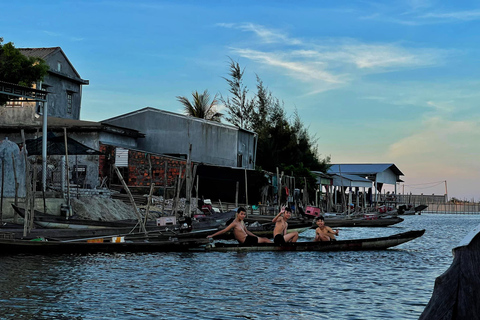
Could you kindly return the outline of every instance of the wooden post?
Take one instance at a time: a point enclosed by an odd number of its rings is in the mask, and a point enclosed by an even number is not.
[[[28,161],[25,136],[24,129],[21,129],[21,134],[23,146],[23,150],[25,165],[25,185],[26,189],[25,206],[24,225],[23,236],[27,236],[28,232],[29,215],[30,211],[29,209],[30,205],[29,197],[31,192],[30,187],[30,179],[29,174],[30,176]]]
[[[64,127],[64,134],[65,154],[65,159],[66,173],[64,178],[66,179],[67,185],[67,202],[68,210],[70,210],[70,191],[69,172],[69,168],[68,151],[67,136],[66,127]]]
[[[12,161],[14,178],[15,188],[15,197],[14,202],[15,206],[18,206],[18,194],[19,184],[17,178],[16,169],[16,165],[14,153],[12,153]],[[18,223],[18,214],[14,209],[14,222],[15,224]]]
[[[184,215],[191,217],[191,201],[192,181],[191,154],[192,148],[192,144],[190,144],[189,147],[189,152],[187,158],[185,177],[186,181],[186,191],[185,210]]]
[[[167,162],[164,157],[164,179],[163,183],[164,187],[163,190],[164,190],[163,194],[162,209],[163,213],[165,213],[165,203],[167,188],[167,178],[168,162]]]
[[[177,186],[175,199],[174,204],[175,209],[174,211],[174,215],[178,218],[177,212],[178,208],[179,200],[180,196],[180,192],[182,188],[183,184],[182,171],[182,169],[180,168],[178,177],[178,181]]]
[[[237,180],[236,185],[235,201],[235,207],[238,208],[238,199],[239,187],[239,183]]]
[[[276,212],[279,212],[281,207],[281,178],[279,173],[279,169],[280,168],[276,167],[277,181],[277,204],[278,208],[275,209],[277,209]]]
[[[247,215],[248,213],[248,204],[249,206],[248,197],[248,186],[247,173],[247,169],[245,169],[245,193],[246,201],[246,205]],[[253,207],[251,210],[251,213],[253,213]]]
[[[113,167],[118,177],[127,193],[134,208],[135,213],[138,219],[140,230],[140,232],[142,232],[146,233],[146,230],[142,222],[142,219],[140,214],[133,197],[124,179],[119,170],[115,164],[113,164]]]
[[[4,186],[5,170],[4,168],[5,164],[5,160],[3,156],[2,158],[2,168],[1,177],[2,181],[1,184],[1,188],[0,207],[0,223],[4,222],[3,221],[3,208],[4,190]]]
[[[198,204],[199,192],[199,176],[196,176],[196,196],[197,202]]]
[[[30,218],[28,229],[29,233],[31,231],[33,227],[34,215],[35,206],[36,190],[36,184],[38,172],[37,165],[37,156],[35,156],[34,159],[33,175],[32,184],[32,189],[31,206],[31,210],[29,220]]]
[[[145,231],[146,229],[146,224],[148,219],[150,208],[150,204],[151,204],[154,187],[153,176],[152,169],[151,158],[149,154],[147,154],[149,165],[150,186],[150,191],[148,196],[147,203],[146,211],[143,223],[144,227]]]

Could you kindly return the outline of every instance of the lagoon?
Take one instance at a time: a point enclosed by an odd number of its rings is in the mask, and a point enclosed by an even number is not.
[[[453,260],[452,250],[480,221],[480,215],[440,214],[424,214],[420,216],[405,216],[403,222],[387,228],[342,228],[339,239],[363,238],[389,235],[410,230],[427,229],[423,237],[389,250],[360,252],[273,252],[221,253],[215,252],[68,255],[47,256],[33,255],[0,256],[0,287],[1,319],[250,319],[418,319],[432,295],[435,278],[447,270]],[[301,235],[300,241],[310,240],[314,235],[313,229]]]

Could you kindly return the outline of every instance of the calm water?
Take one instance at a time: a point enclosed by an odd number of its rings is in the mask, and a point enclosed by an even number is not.
[[[430,299],[435,278],[447,270],[453,259],[451,251],[480,221],[480,215],[452,215],[427,214],[420,216],[406,216],[404,222],[390,228],[343,228],[338,239],[383,236],[414,229],[427,229],[424,236],[411,242],[385,251],[324,253],[304,252],[198,253],[113,254],[40,256],[0,256],[0,319],[241,319],[417,319]],[[313,231],[303,234],[303,241],[314,236]]]

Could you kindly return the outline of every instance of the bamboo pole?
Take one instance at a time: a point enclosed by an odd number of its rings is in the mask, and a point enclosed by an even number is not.
[[[199,191],[199,176],[196,176],[196,195],[197,203],[198,205]]]
[[[1,188],[0,207],[0,223],[3,223],[3,208],[4,190],[4,186],[5,170],[4,165],[5,167],[5,160],[3,156],[2,157],[2,168],[1,177],[2,181],[1,184]]]
[[[150,206],[151,204],[154,187],[153,176],[152,169],[151,158],[149,154],[147,154],[148,158],[149,166],[150,186],[150,191],[148,196],[147,203],[146,211],[143,223],[145,229],[146,231],[146,225],[150,210]]]
[[[67,138],[67,134],[66,127],[63,128],[64,132],[64,136],[65,152],[65,163],[66,171],[64,179],[65,177],[67,184],[67,206],[70,214],[70,188],[69,169],[68,149]]]
[[[192,144],[189,144],[189,152],[187,157],[186,168],[185,176],[186,182],[186,191],[185,206],[185,210],[184,215],[188,216],[186,217],[191,217],[191,204],[192,178],[191,157],[192,148]]]
[[[182,170],[180,167],[178,178],[178,180],[176,192],[175,201],[174,200],[175,206],[174,214],[178,219],[177,210],[178,212],[178,207],[180,195],[180,192],[182,188],[183,184],[184,178],[182,178]]]
[[[37,167],[37,155],[33,158],[35,159],[33,169],[32,189],[31,206],[31,210],[29,218],[29,224],[28,229],[29,233],[31,231],[33,227],[34,215],[35,206],[36,190],[36,184],[38,172]]]
[[[239,187],[239,183],[237,180],[236,185],[235,200],[235,207],[238,208],[238,201]]]
[[[246,205],[247,215],[248,213],[248,207],[249,203],[248,198],[248,186],[247,173],[247,169],[245,169],[245,193],[246,201]],[[253,215],[253,209],[252,207],[251,212]]]
[[[30,205],[29,196],[30,198],[30,175],[28,159],[26,145],[26,141],[25,136],[24,129],[21,129],[21,134],[23,146],[23,150],[25,165],[25,185],[26,189],[25,206],[25,213],[24,220],[23,237],[27,236],[28,232],[29,215],[30,211],[29,209]]]
[[[127,193],[134,208],[135,213],[138,219],[139,224],[140,228],[140,232],[144,232],[146,235],[146,230],[142,222],[142,219],[133,197],[124,179],[119,170],[115,164],[113,164],[113,167],[118,177]]]
[[[167,174],[168,164],[166,160],[164,158],[164,172],[163,187],[164,193],[163,191],[162,209],[163,213],[165,213],[165,203],[167,188]]]
[[[15,188],[15,195],[14,202],[15,206],[18,206],[18,194],[19,184],[17,178],[16,169],[16,165],[14,153],[12,153],[12,161],[14,178]],[[18,214],[14,209],[14,222],[15,224],[18,223]]]

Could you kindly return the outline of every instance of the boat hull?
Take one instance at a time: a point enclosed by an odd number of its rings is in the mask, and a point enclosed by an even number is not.
[[[205,249],[207,251],[230,252],[229,251],[241,252],[246,251],[349,251],[372,250],[383,250],[402,244],[420,237],[424,234],[425,230],[419,230],[417,231],[411,231],[386,237],[365,239],[343,240],[324,242],[303,242],[289,243],[284,246],[279,246],[272,244],[260,244],[256,246],[245,246],[237,244],[216,243],[212,245],[208,245]]]

